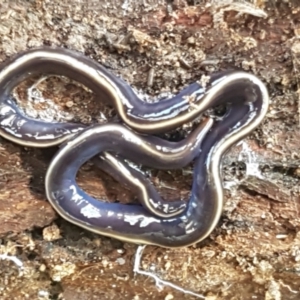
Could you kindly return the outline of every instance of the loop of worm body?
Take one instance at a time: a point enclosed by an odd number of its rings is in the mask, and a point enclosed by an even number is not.
[[[216,74],[203,86],[197,82],[190,85],[172,98],[153,103],[144,103],[126,82],[112,74],[96,62],[77,52],[59,48],[42,48],[25,52],[11,59],[3,64],[0,71],[0,135],[5,138],[20,145],[36,147],[48,147],[62,144],[51,162],[46,174],[45,187],[48,200],[60,215],[71,222],[96,233],[135,243],[152,244],[164,247],[182,247],[197,243],[207,237],[217,225],[223,208],[223,194],[220,166],[222,157],[230,147],[251,133],[263,120],[267,112],[269,99],[265,85],[255,76],[239,71]],[[119,123],[108,123],[104,125],[85,126],[81,124],[71,123],[45,122],[24,116],[11,97],[12,89],[22,81],[41,72],[66,76],[83,84],[92,90],[100,101],[107,101],[114,106],[120,119]],[[78,170],[88,159],[93,159],[96,164],[117,179],[123,181],[136,192],[142,205],[126,205],[114,203],[105,203],[91,197],[79,188],[75,179]],[[194,169],[191,196],[188,202],[176,201],[172,203],[162,200],[152,185],[143,175],[126,164],[125,159],[148,166],[163,169],[181,168],[194,160]],[[199,117],[208,109],[221,104],[227,104],[226,114],[217,120],[206,117],[186,139],[176,143],[166,141],[152,135],[159,133],[165,133]]]

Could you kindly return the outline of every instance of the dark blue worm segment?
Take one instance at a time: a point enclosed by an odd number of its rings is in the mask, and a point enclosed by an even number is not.
[[[110,72],[94,60],[78,52],[62,48],[45,47],[26,51],[4,62],[0,67],[0,135],[16,143],[27,146],[40,147],[47,147],[59,144],[84,128],[83,124],[54,122],[50,123],[25,117],[11,99],[11,92],[22,81],[41,73],[46,74],[66,76],[90,88],[95,94],[97,100],[105,102],[114,106],[122,122],[137,132],[148,134],[164,133],[198,117],[206,110],[208,105],[202,100],[207,91],[198,83],[193,83],[173,97],[159,102],[147,103],[140,99],[129,85],[123,80]]]
[[[209,133],[205,136],[201,145],[201,152],[196,158],[195,163],[191,196],[185,209],[181,214],[171,218],[162,218],[149,213],[142,205],[126,205],[114,203],[105,203],[91,197],[78,187],[75,179],[78,169],[87,161],[100,153],[113,153],[131,160],[136,163],[149,160],[149,162],[157,160],[150,151],[143,145],[149,143],[144,137],[119,124],[98,125],[85,129],[70,140],[58,152],[51,163],[47,172],[45,183],[47,197],[58,213],[67,220],[91,231],[125,241],[136,243],[158,245],[164,247],[182,247],[194,244],[206,238],[216,226],[221,216],[223,205],[223,191],[220,170],[221,159],[230,147],[251,133],[261,123],[267,112],[269,99],[267,91],[262,82],[252,75],[241,72],[233,72],[216,81],[208,93],[211,102],[215,101],[214,96],[229,104],[229,108],[225,116],[214,122]],[[162,160],[161,168],[164,168]],[[127,177],[132,175],[128,172]]]
[[[193,83],[172,98],[153,103],[143,102],[126,82],[111,73],[95,61],[77,52],[61,48],[51,48],[45,47],[24,52],[2,64],[0,74],[0,135],[5,138],[18,144],[35,147],[48,147],[63,144],[51,163],[47,172],[45,184],[47,198],[61,216],[77,225],[100,234],[135,243],[152,244],[168,247],[180,247],[197,243],[209,235],[216,226],[221,215],[223,204],[223,193],[220,166],[222,157],[230,147],[251,133],[262,121],[267,113],[269,98],[265,85],[255,76],[242,72],[225,72],[213,75],[204,86],[198,82]],[[93,91],[99,100],[112,104],[116,110],[120,119],[120,124],[111,123],[87,127],[80,124],[72,123],[44,122],[24,116],[11,98],[11,92],[20,82],[41,72],[49,74],[63,75],[82,83]],[[75,177],[81,165],[87,161],[100,155],[102,159],[102,167],[118,178],[127,177],[127,184],[139,179],[139,189],[148,191],[141,205],[127,205],[101,202],[84,193],[77,185]],[[171,164],[182,166],[195,158],[195,163],[191,197],[186,205],[182,208],[180,201],[173,211],[164,209],[165,204],[145,179],[135,173],[123,160],[125,158],[151,167],[172,168]],[[176,145],[144,134],[165,133],[199,117],[208,109],[220,104],[227,104],[229,109],[224,117],[214,122],[209,121],[203,128],[198,127],[198,132]],[[184,146],[188,151],[180,150],[176,160],[172,151]],[[154,200],[148,196],[155,195]]]

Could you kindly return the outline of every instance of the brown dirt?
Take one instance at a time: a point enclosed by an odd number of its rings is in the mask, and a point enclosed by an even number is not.
[[[26,49],[46,44],[67,47],[89,55],[122,77],[137,89],[154,97],[164,92],[176,93],[184,86],[198,79],[201,75],[230,68],[240,68],[256,75],[266,83],[271,97],[270,109],[265,121],[243,144],[233,148],[224,160],[223,169],[226,191],[226,202],[221,221],[209,238],[193,247],[178,249],[146,248],[141,267],[185,288],[204,295],[209,299],[242,299],[291,300],[300,298],[300,197],[299,190],[300,168],[299,144],[300,32],[300,8],[298,0],[274,1],[213,1],[157,0],[133,1],[75,0],[71,3],[56,0],[8,1],[0,3],[0,60]],[[39,150],[18,146],[0,138],[0,253],[15,256],[25,265],[21,274],[13,262],[0,259],[0,299],[144,299],[197,299],[168,287],[161,290],[156,287],[153,279],[133,273],[133,261],[137,246],[93,234],[68,223],[57,216],[44,195],[44,175],[55,149]],[[115,114],[111,108],[96,103],[91,93],[74,83],[60,78],[50,78],[38,86],[44,97],[54,100],[61,111],[72,114],[73,120],[86,123],[103,122],[99,110],[109,119]],[[80,185],[92,195],[110,201],[130,202],[135,195],[91,165],[86,165],[80,171],[78,178]],[[191,183],[190,168],[169,172],[150,170],[152,180],[162,195],[168,199],[175,199],[179,193],[187,200]],[[19,105],[26,107],[26,90],[36,81],[28,80],[16,89]],[[189,126],[177,132],[183,135]]]

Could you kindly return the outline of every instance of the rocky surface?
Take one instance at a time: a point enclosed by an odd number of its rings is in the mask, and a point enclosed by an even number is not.
[[[198,1],[128,0],[74,0],[70,3],[56,0],[30,1],[7,0],[0,3],[0,61],[26,49],[43,45],[56,45],[80,51],[90,56],[130,83],[136,90],[150,97],[157,97],[169,92],[175,93],[204,74],[226,69],[239,68],[257,75],[266,83],[271,97],[270,110],[263,124],[250,136],[230,151],[224,160],[223,169],[226,202],[220,223],[208,239],[192,247],[180,249],[167,249],[147,246],[142,257],[141,268],[208,299],[242,299],[291,300],[300,298],[300,233],[299,156],[300,136],[299,129],[300,47],[300,8],[298,0],[235,1],[207,0]],[[58,217],[44,195],[44,178],[47,167],[57,149],[35,149],[18,146],[0,138],[0,299],[129,299],[133,300],[162,299],[198,299],[195,295],[185,294],[170,287],[158,287],[152,278],[132,272],[137,246],[90,233]],[[72,119],[86,123],[104,122],[114,114],[113,110],[95,102],[91,92],[64,78],[52,77],[38,82],[38,78],[23,82],[15,91],[18,103],[29,114],[35,113],[39,117],[51,116],[61,120]],[[80,170],[78,180],[82,188],[94,196],[110,201],[130,202],[134,197],[132,193],[89,163]],[[171,200],[180,195],[188,200],[192,173],[190,168],[169,172],[150,170],[153,182],[164,197]],[[45,107],[36,107],[28,102],[28,92],[33,88],[52,104]],[[178,129],[174,134],[183,135],[191,128],[188,123],[184,128]]]

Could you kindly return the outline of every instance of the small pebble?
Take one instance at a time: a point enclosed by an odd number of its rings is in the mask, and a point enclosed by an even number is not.
[[[74,102],[73,101],[69,101],[67,102],[66,103],[66,107],[71,108],[74,104]]]

